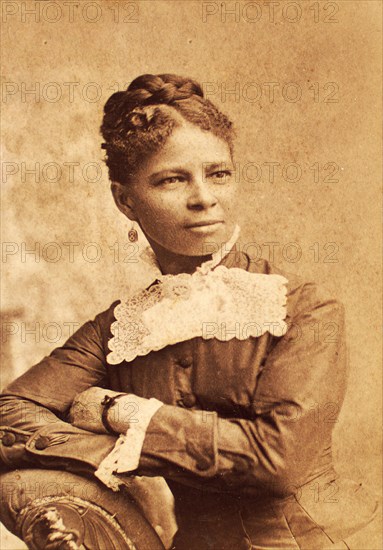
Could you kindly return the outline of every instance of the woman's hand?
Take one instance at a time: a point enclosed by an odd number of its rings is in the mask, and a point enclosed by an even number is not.
[[[108,433],[102,422],[102,417],[103,407],[102,402],[106,395],[112,397],[118,393],[98,387],[92,387],[76,395],[71,407],[69,414],[69,419],[70,423],[77,427],[96,433]]]
[[[69,413],[69,421],[76,427],[97,433],[109,433],[102,421],[102,415],[104,408],[102,404],[105,397],[114,397],[122,393],[111,390],[96,387],[92,387],[77,395],[74,400]],[[126,394],[118,399],[109,409],[107,413],[107,419],[110,426],[116,433],[126,433],[132,423],[139,422],[140,409],[142,410],[147,406],[148,400],[137,396],[133,394]]]

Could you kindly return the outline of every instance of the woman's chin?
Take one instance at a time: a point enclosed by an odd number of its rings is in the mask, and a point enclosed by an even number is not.
[[[178,232],[174,231],[171,239],[166,239],[161,242],[147,236],[149,242],[156,253],[166,253],[166,251],[172,254],[183,256],[191,256],[198,257],[207,256],[219,250],[222,245],[231,239],[234,229],[234,224],[220,223],[215,223],[208,225],[187,227]]]
[[[182,255],[193,256],[205,256],[218,251],[221,246],[230,239],[233,231],[228,231],[226,224],[221,223],[217,224],[198,226],[187,228],[187,235],[184,236],[179,247],[175,251],[174,242],[172,247],[174,252]]]

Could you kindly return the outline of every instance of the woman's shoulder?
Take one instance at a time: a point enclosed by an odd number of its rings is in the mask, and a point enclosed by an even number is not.
[[[343,314],[343,304],[339,298],[323,284],[319,283],[312,278],[304,277],[280,268],[264,259],[254,261],[250,261],[248,269],[249,272],[283,276],[286,280],[286,291],[288,315],[291,317],[305,311],[314,309],[326,306],[336,310]]]
[[[103,337],[110,338],[111,325],[115,320],[115,310],[116,306],[120,304],[122,300],[115,300],[108,308],[101,312],[96,315],[93,322],[97,327]]]

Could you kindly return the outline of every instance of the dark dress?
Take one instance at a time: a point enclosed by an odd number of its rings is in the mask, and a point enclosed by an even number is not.
[[[376,503],[363,486],[339,477],[333,467],[331,448],[332,432],[344,398],[347,377],[343,310],[342,305],[313,283],[303,282],[295,276],[281,274],[287,278],[287,333],[280,337],[267,332],[259,336],[223,341],[198,337],[176,343],[119,364],[107,364],[115,304],[80,328],[65,344],[8,386],[2,395],[3,423],[12,429],[21,429],[31,433],[25,445],[0,445],[1,458],[8,467],[35,467],[63,469],[75,472],[94,472],[115,445],[116,436],[89,433],[64,421],[75,395],[91,386],[99,386],[148,398],[155,397],[164,403],[151,420],[145,438],[138,469],[133,473],[142,476],[164,476],[175,498],[176,516],[179,529],[174,542],[176,549],[304,548],[309,549],[330,548],[370,522],[376,512]],[[254,273],[282,274],[266,261],[253,263],[244,253],[228,254],[220,264],[230,269],[234,267]]]

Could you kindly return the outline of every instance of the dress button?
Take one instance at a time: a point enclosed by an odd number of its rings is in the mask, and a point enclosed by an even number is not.
[[[178,364],[183,368],[188,368],[192,366],[192,362],[191,358],[185,357],[178,359]]]
[[[193,407],[196,403],[196,398],[194,394],[190,393],[191,394],[186,394],[183,396],[181,401],[184,406],[188,408],[189,408]]]
[[[42,450],[46,449],[49,445],[50,444],[50,440],[49,437],[45,436],[40,436],[36,439],[35,444],[35,448],[38,450]]]
[[[200,457],[202,458],[199,458],[196,464],[197,469],[201,471],[205,471],[209,469],[211,467],[212,463],[212,462],[209,458],[205,457]]]
[[[248,461],[244,459],[238,458],[239,459],[235,459],[234,466],[234,468],[233,468],[235,472],[240,474],[248,472],[250,465]]]
[[[11,447],[16,441],[16,437],[15,434],[8,432],[4,434],[2,438],[2,444],[7,447]]]

